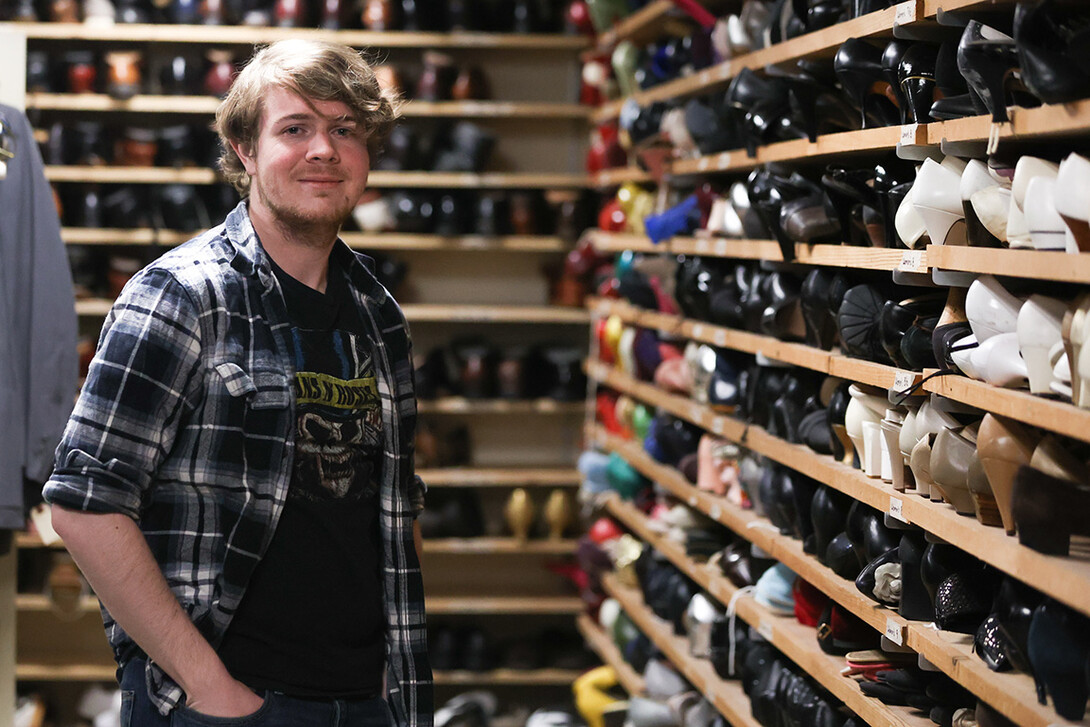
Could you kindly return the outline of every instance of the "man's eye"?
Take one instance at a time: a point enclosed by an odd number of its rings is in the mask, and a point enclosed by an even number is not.
[[[336,134],[342,137],[351,137],[354,133],[354,129],[345,127],[334,130]]]
[[[302,130],[301,127],[295,126],[292,126],[285,128],[284,133],[291,135],[299,134]]]

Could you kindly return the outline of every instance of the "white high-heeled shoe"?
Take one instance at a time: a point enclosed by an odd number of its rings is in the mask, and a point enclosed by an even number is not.
[[[868,437],[866,423],[879,426],[884,414],[884,409],[889,402],[882,402],[880,397],[866,393],[855,384],[849,388],[850,399],[845,414],[845,424],[848,435],[858,456],[861,468],[867,476],[878,476],[880,472],[880,454],[876,460],[873,446],[875,442],[873,431]],[[875,461],[879,463],[876,474],[870,474],[876,470],[873,465]]]
[[[966,316],[978,343],[982,344],[991,336],[1003,333],[1012,333],[1017,331],[1017,317],[1022,304],[1021,300],[1007,291],[994,276],[984,275],[976,279],[969,288],[966,297]]]
[[[743,236],[742,222],[728,198],[724,197],[717,197],[713,203],[709,215],[707,226],[707,231],[715,235],[724,237],[739,238]]]
[[[1054,201],[1057,179],[1041,176],[1032,179],[1027,186],[1023,211],[1033,248],[1040,250],[1065,251],[1067,246],[1065,235],[1067,228],[1063,220],[1055,208]]]
[[[979,380],[980,376],[973,364],[972,352],[979,345],[975,335],[969,334],[953,342],[950,351],[950,358],[957,369],[970,378]]]
[[[994,246],[997,241],[987,239],[987,228],[981,229],[982,225],[971,201],[973,195],[984,190],[1002,186],[983,161],[975,159],[968,161],[960,179],[959,190],[963,213],[965,218],[970,245],[987,246]]]
[[[916,210],[914,203],[914,193],[916,189],[915,183],[905,196],[895,214],[895,228],[898,236],[906,246],[912,249],[923,248],[927,243],[926,235],[927,229],[923,219]]]
[[[971,352],[973,366],[977,371],[979,380],[997,387],[1010,388],[1021,388],[1025,385],[1028,374],[1026,365],[1019,353],[1017,333],[1011,332],[991,336]]]
[[[924,160],[912,189],[913,206],[923,220],[932,245],[963,245],[967,244],[964,222],[964,211],[960,203],[960,183],[967,164],[957,157],[946,156],[940,164],[932,159]]]
[[[1007,237],[1009,246],[1013,248],[1032,248],[1033,244],[1030,234],[1028,223],[1024,216],[1026,192],[1031,180],[1038,177],[1056,178],[1059,168],[1057,164],[1036,157],[1024,156],[1017,162],[1012,183],[1012,201],[1009,211],[1007,226]]]
[[[1041,295],[1032,295],[1021,307],[1017,320],[1017,333],[1019,350],[1026,366],[1031,394],[1051,394],[1054,364],[1051,359],[1058,344],[1062,352],[1062,321],[1068,305],[1063,301]]]
[[[984,228],[1002,243],[1007,243],[1007,223],[1012,203],[1012,194],[1010,188],[999,185],[973,192],[970,199],[971,206]]]
[[[1078,251],[1090,251],[1090,159],[1073,153],[1061,162],[1058,174],[1054,202],[1057,211],[1065,223]]]

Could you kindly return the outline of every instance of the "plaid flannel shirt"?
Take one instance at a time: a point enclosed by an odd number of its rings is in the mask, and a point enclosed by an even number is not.
[[[107,317],[87,379],[56,454],[55,469],[43,492],[50,503],[82,511],[122,513],[137,521],[168,584],[196,626],[214,647],[220,642],[244,594],[248,580],[270,542],[287,495],[292,467],[295,419],[288,315],[280,288],[256,236],[244,201],[218,226],[162,257],[131,279]],[[424,486],[413,472],[413,441],[416,419],[411,343],[403,313],[359,257],[339,241],[333,254],[339,255],[364,324],[371,328],[385,439],[379,515],[386,619],[387,693],[399,727],[431,727],[433,710],[432,679],[427,659],[423,588],[413,537],[413,520],[423,506]],[[147,684],[153,701],[165,716],[178,704],[184,693],[155,663],[148,661]],[[103,607],[105,628],[119,666],[141,652]]]

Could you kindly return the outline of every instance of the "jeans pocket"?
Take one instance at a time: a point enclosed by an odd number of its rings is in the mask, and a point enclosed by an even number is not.
[[[204,714],[183,706],[174,709],[171,716],[171,727],[254,727],[263,724],[272,708],[273,693],[268,691],[264,695],[264,701],[257,711],[241,717],[217,717]]]

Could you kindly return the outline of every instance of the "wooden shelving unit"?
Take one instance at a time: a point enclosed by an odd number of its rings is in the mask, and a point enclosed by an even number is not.
[[[588,615],[584,613],[577,616],[576,623],[578,630],[592,650],[607,664],[612,666],[619,682],[630,695],[642,695],[645,689],[645,684],[643,678],[624,659],[619,649],[605,632],[603,628]]]
[[[816,454],[803,445],[792,444],[771,435],[759,427],[717,414],[709,408],[682,397],[665,393],[616,370],[597,364],[589,364],[588,373],[597,381],[647,404],[660,407],[681,418],[828,485],[883,512],[891,512],[891,502],[896,501],[894,510],[899,508],[904,519],[1006,572],[1082,613],[1090,615],[1090,602],[1084,597],[1090,587],[1090,558],[1047,556],[1021,546],[1016,538],[1007,536],[1001,528],[986,527],[972,518],[959,515],[950,506],[913,495],[899,494],[883,483],[826,456]]]
[[[911,621],[863,596],[852,582],[842,579],[803,550],[800,542],[782,534],[765,519],[748,510],[742,510],[721,498],[695,488],[676,470],[656,462],[634,442],[626,441],[595,426],[589,434],[604,450],[620,454],[638,470],[669,491],[671,495],[750,541],[879,631],[886,634],[891,627],[898,630],[904,643],[1021,726],[1060,724],[1053,710],[1036,703],[1035,688],[1031,677],[1017,673],[996,674],[972,654],[972,639],[968,635],[938,631],[926,623]]]
[[[111,660],[109,663],[95,664],[58,664],[37,662],[31,663],[20,663],[16,669],[16,678],[21,681],[46,682],[115,682],[117,667]],[[104,651],[109,657],[109,649]]]
[[[377,48],[506,49],[520,51],[550,51],[572,53],[588,47],[588,41],[583,37],[536,34],[496,34],[469,32],[455,34],[405,31],[386,32],[353,30],[337,31],[303,28],[188,25],[122,24],[103,26],[90,24],[45,22],[41,23],[0,23],[26,35],[28,39],[63,41],[89,41],[115,43],[156,43],[255,46],[287,38],[298,38],[335,41],[358,47]]]
[[[461,468],[421,469],[416,472],[430,487],[439,486],[496,486],[503,487],[518,486],[545,487],[578,485],[581,481],[581,476],[577,470],[566,468],[502,468]]]

